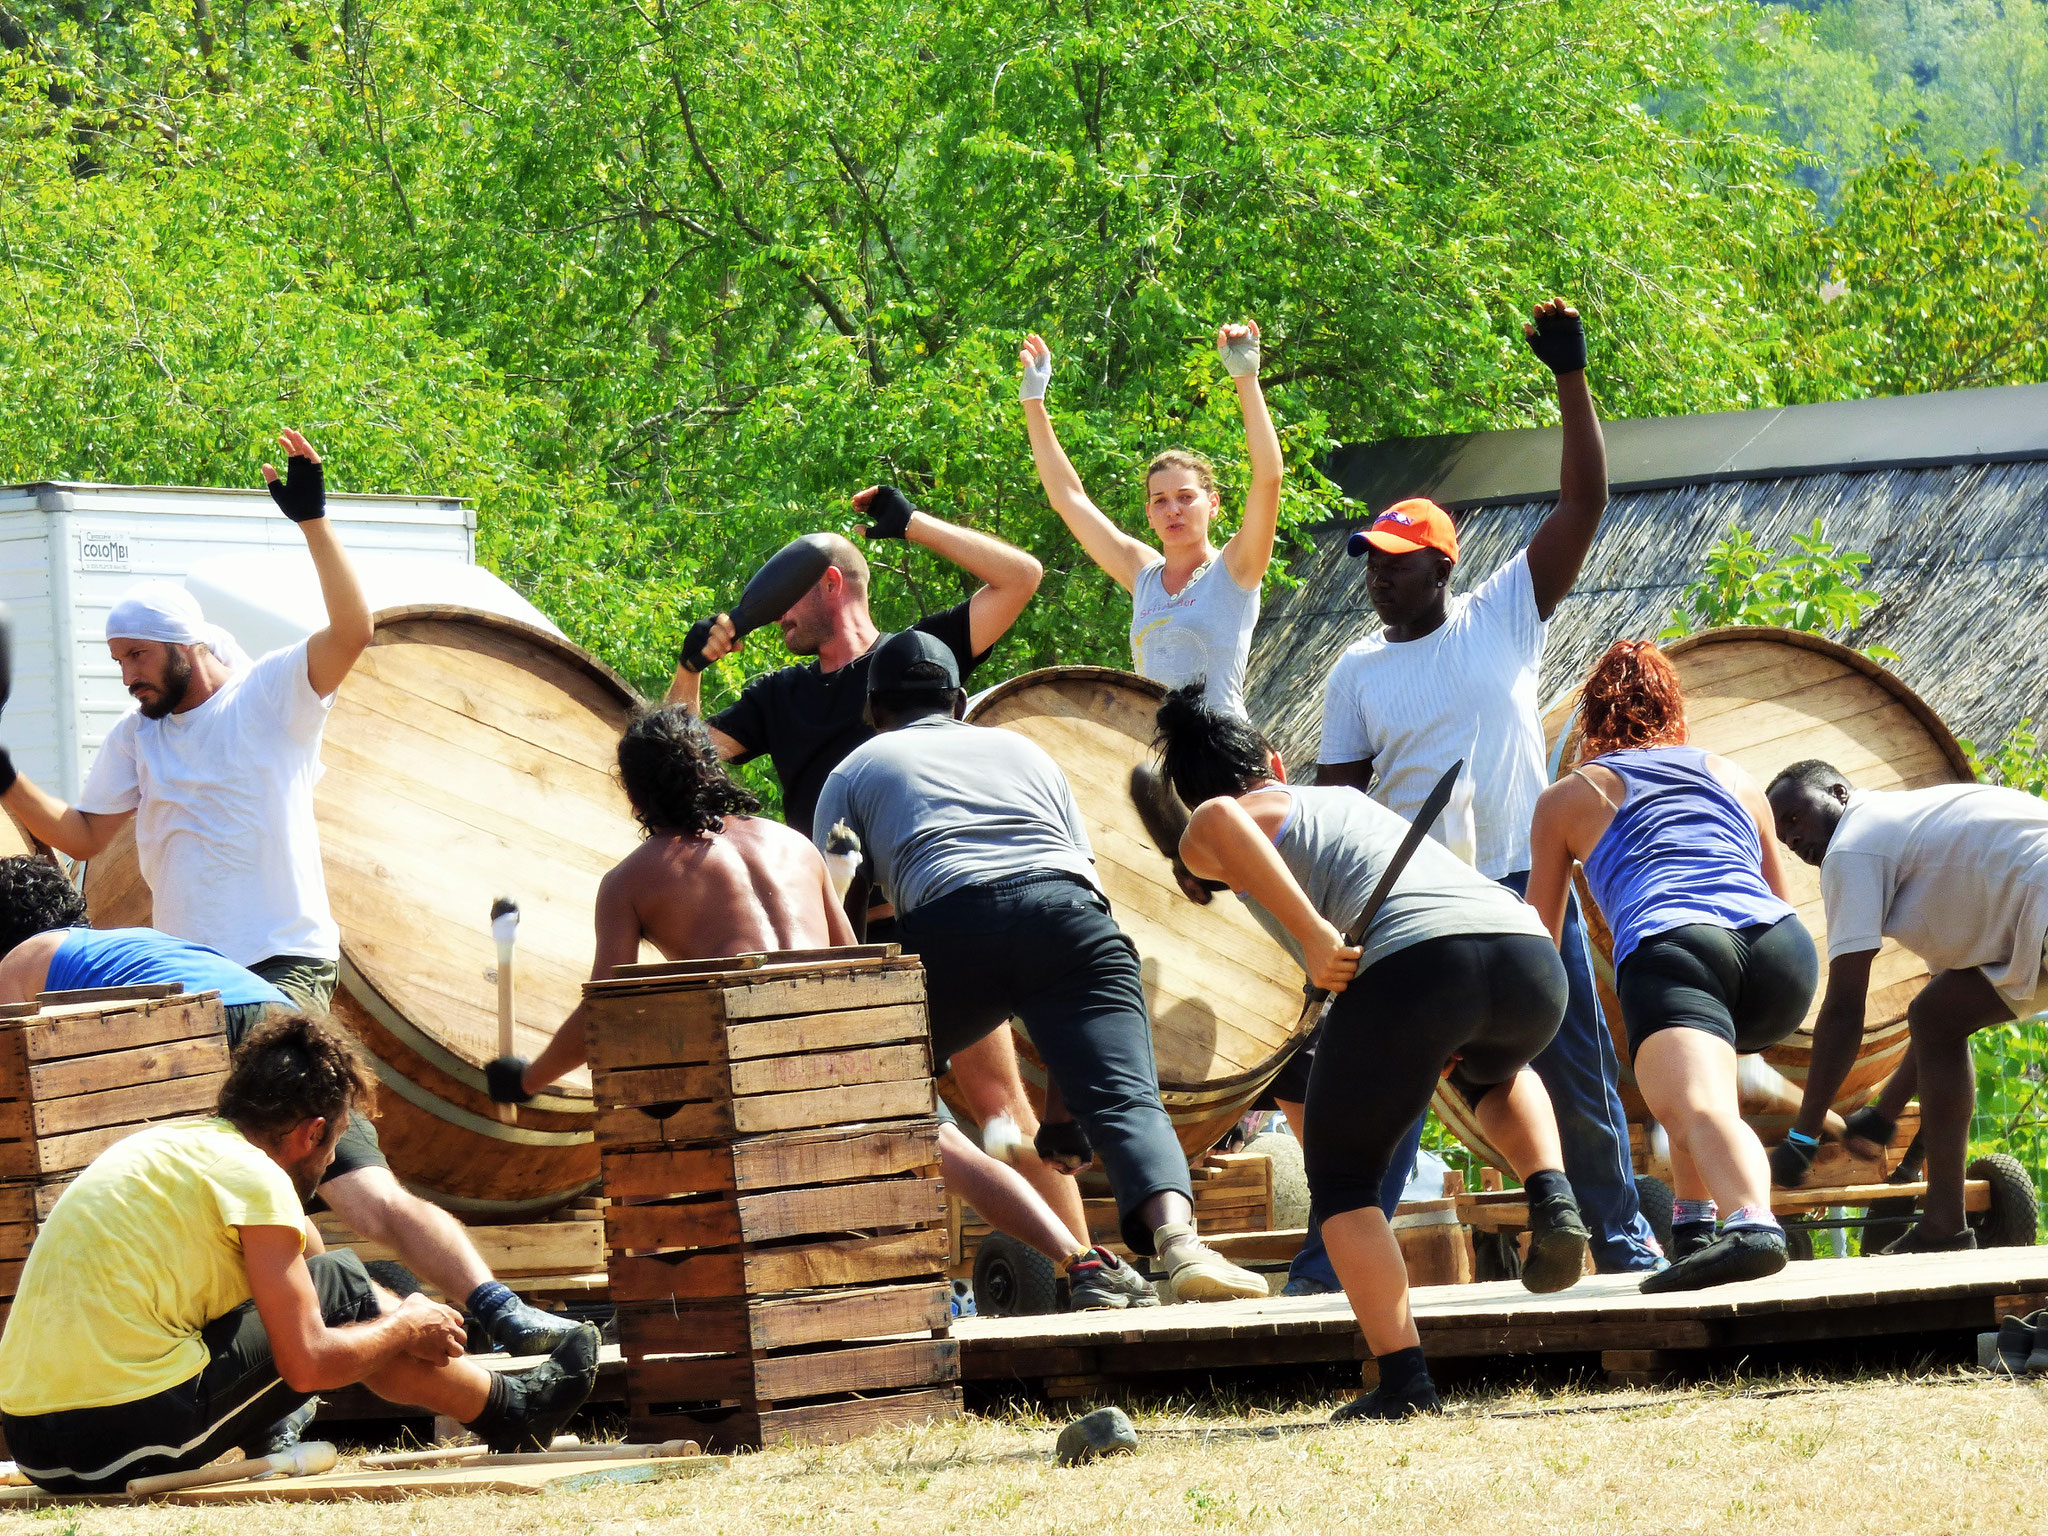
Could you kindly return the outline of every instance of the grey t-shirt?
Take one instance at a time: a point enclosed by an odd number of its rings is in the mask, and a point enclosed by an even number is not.
[[[1096,884],[1089,838],[1070,787],[1058,764],[1036,744],[1011,731],[970,725],[937,715],[874,737],[846,757],[827,777],[814,816],[814,838],[822,851],[836,822],[843,821],[858,835],[878,882],[899,912],[910,912],[958,889],[1044,870],[1066,871]]]
[[[1291,797],[1290,810],[1275,841],[1275,849],[1314,909],[1342,933],[1356,921],[1408,828],[1406,820],[1351,787],[1291,786],[1271,791]],[[1508,888],[1472,869],[1433,838],[1425,836],[1382,907],[1365,939],[1360,971],[1405,948],[1432,939],[1456,935],[1523,934],[1549,939],[1548,933],[1534,909]],[[1250,913],[1299,961],[1302,947],[1258,901],[1245,897]]]

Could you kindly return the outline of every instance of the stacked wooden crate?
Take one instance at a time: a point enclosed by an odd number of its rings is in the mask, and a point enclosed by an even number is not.
[[[887,945],[859,950],[781,953],[671,966],[633,967],[585,989],[585,1012],[597,1107],[611,1301],[617,1306],[633,1438],[688,1438],[721,1449],[846,1439],[884,1425],[958,1415],[958,1345],[951,1340],[946,1228],[922,969]]]
[[[70,1182],[101,1152],[148,1123],[211,1113],[226,1071],[228,1052],[223,1012],[216,992],[180,995],[167,987],[43,994],[35,1003],[0,1006],[0,1325],[4,1323],[36,1232]]]

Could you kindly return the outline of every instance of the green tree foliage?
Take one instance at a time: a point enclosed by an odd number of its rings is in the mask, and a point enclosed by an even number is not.
[[[1677,638],[1701,629],[1729,626],[1775,627],[1842,637],[1857,627],[1866,613],[1881,604],[1880,594],[1860,584],[1868,554],[1839,550],[1826,539],[1822,521],[1817,517],[1808,533],[1793,536],[1794,552],[1786,555],[1758,545],[1749,530],[1736,525],[1708,552],[1702,577],[1685,589],[1661,638]],[[1890,653],[1872,650],[1872,656],[1888,657]]]

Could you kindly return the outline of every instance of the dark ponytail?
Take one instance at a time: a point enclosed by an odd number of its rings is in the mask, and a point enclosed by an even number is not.
[[[1206,680],[1198,678],[1168,693],[1157,710],[1155,744],[1160,749],[1165,774],[1182,801],[1191,809],[1210,799],[1238,795],[1252,784],[1271,775],[1270,744],[1246,719],[1211,708],[1205,701]]]

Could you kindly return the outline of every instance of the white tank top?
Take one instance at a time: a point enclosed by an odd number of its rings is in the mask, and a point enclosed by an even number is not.
[[[1215,709],[1248,719],[1243,692],[1250,640],[1259,615],[1260,591],[1239,586],[1220,557],[1199,568],[1178,595],[1169,595],[1163,586],[1164,558],[1149,563],[1138,574],[1133,593],[1133,616],[1130,634],[1134,668],[1142,676],[1175,688],[1201,677],[1206,678],[1205,701]]]

